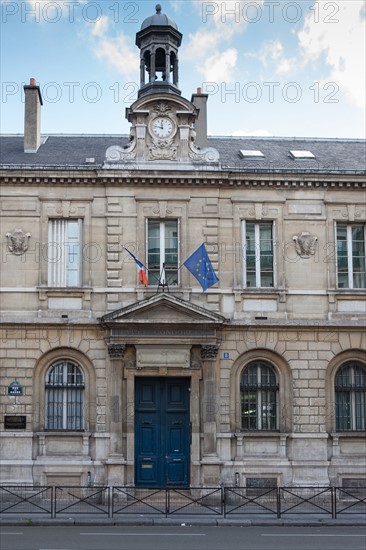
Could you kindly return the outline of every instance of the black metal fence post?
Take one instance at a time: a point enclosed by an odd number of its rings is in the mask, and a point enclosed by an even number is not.
[[[57,487],[53,486],[51,488],[51,518],[54,519],[56,518],[56,488]]]
[[[107,489],[107,500],[108,514],[108,518],[112,518],[113,516],[113,487],[108,486]]]
[[[334,490],[334,519],[337,519],[337,496],[338,488],[335,487]]]

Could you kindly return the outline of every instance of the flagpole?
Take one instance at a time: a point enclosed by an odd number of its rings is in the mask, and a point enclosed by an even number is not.
[[[167,287],[168,293],[170,293],[169,285],[166,281],[165,265],[165,261],[162,265],[161,273],[160,274],[159,281],[156,294],[159,292],[160,287],[162,287],[162,291],[164,292],[165,291],[165,287]],[[162,277],[164,276],[163,283],[162,281]]]

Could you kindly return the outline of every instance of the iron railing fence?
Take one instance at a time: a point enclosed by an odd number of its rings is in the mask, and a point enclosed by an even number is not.
[[[366,485],[355,487],[321,487],[317,486],[277,487],[223,487],[157,488],[137,488],[133,486],[54,486],[0,485],[0,514],[13,514],[19,517],[38,514],[53,518],[80,514],[111,518],[129,514],[143,516],[158,515],[167,517],[172,515],[181,516],[197,515],[204,516],[258,516],[262,517],[271,516],[280,517],[297,514],[311,514],[315,516],[336,518],[340,515],[360,514],[366,516]]]
[[[278,514],[278,495],[279,495],[277,487],[258,488],[240,487],[225,487],[224,492],[224,513],[225,517],[229,515],[260,515],[260,516]]]
[[[343,486],[334,488],[336,507],[335,505],[334,516],[336,519],[338,514],[362,514],[366,517],[366,487],[349,487]]]
[[[163,515],[166,517],[169,515],[189,514],[202,515],[223,515],[223,487],[215,488],[191,487],[189,489],[179,488],[150,489],[130,487],[112,487],[112,516],[123,514],[142,514]]]

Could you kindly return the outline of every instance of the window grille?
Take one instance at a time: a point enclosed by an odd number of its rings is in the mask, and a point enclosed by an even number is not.
[[[254,362],[245,368],[241,376],[240,386],[241,400],[241,428],[244,430],[255,431],[260,430],[273,431],[278,429],[278,394],[279,388],[275,372],[272,367],[265,363],[261,362]]]
[[[364,431],[366,428],[366,368],[358,363],[350,362],[341,367],[335,378],[336,425],[336,431]]]
[[[80,430],[84,429],[83,422],[84,380],[81,369],[75,364],[69,361],[60,361],[51,367],[46,376],[46,382],[45,386],[46,396],[46,409],[45,413],[46,421],[46,429],[51,430]]]

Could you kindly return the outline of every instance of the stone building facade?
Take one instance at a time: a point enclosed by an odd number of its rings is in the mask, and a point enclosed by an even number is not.
[[[207,138],[206,96],[199,91],[188,102],[178,90],[178,49],[182,37],[173,21],[159,12],[144,22],[136,40],[141,52],[141,85],[138,99],[125,113],[131,124],[131,136],[44,136],[40,134],[41,91],[33,80],[26,88],[25,136],[1,137],[1,419],[1,483],[134,485],[144,487],[243,485],[273,483],[280,485],[340,485],[366,479],[365,232],[365,142],[358,140],[332,140],[268,138]],[[182,263],[204,242],[219,282],[205,291]],[[140,283],[136,264],[129,251],[146,266],[148,287]]]

